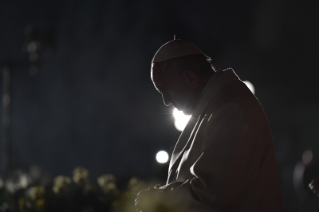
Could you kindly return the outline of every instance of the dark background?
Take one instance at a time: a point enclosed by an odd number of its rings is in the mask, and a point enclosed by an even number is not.
[[[155,161],[156,151],[163,149],[169,151],[180,134],[173,126],[172,108],[163,106],[161,97],[155,90],[150,79],[150,62],[154,54],[163,43],[173,39],[175,33],[179,39],[185,39],[193,42],[212,58],[213,63],[217,69],[233,68],[242,80],[250,80],[256,88],[256,95],[264,107],[272,127],[285,211],[297,211],[297,204],[292,182],[292,176],[295,164],[301,159],[302,152],[311,148],[316,155],[319,150],[318,140],[319,136],[318,83],[319,30],[318,1],[281,0],[238,1],[152,1],[148,0],[122,1],[117,0],[109,1],[96,0],[88,1],[8,1],[0,0],[0,61],[2,66],[11,60],[12,104],[12,120],[13,152],[18,167],[25,168],[35,165],[39,166],[43,172],[52,175],[71,175],[73,168],[79,165],[86,167],[92,174],[111,173],[120,178],[132,176],[155,177],[161,168]],[[38,54],[38,72],[23,63],[30,59],[25,46],[28,41],[24,28],[31,23],[39,32],[45,46]]]

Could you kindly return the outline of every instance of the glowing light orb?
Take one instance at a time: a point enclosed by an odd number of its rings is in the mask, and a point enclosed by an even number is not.
[[[174,123],[177,130],[182,131],[183,131],[187,124],[190,118],[190,115],[186,115],[181,111],[177,110],[179,109],[174,108],[173,113],[174,119],[175,117],[175,121]]]
[[[307,165],[311,163],[313,159],[313,154],[312,150],[307,150],[303,152],[302,156],[302,160],[305,165]]]
[[[253,84],[249,81],[243,81],[252,93],[255,94],[255,89]]]
[[[167,152],[162,150],[160,151],[156,154],[156,159],[158,163],[162,163],[163,164],[168,162],[169,156]]]

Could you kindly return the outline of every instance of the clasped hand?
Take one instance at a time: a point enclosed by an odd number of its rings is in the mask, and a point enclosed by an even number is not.
[[[135,202],[136,211],[139,212],[146,212],[155,206],[151,204],[153,204],[160,198],[160,194],[162,191],[163,190],[159,189],[160,185],[158,184],[153,187],[149,187],[149,188],[139,192],[137,195],[137,199],[136,197]]]

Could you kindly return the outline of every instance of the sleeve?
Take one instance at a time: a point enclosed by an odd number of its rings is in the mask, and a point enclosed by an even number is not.
[[[190,171],[194,177],[182,183],[171,184],[167,187],[174,193],[179,192],[182,196],[183,200],[191,205],[200,203],[210,208],[219,209],[224,209],[230,205],[235,207],[244,197],[249,187],[256,177],[259,164],[258,162],[261,156],[260,152],[256,151],[258,145],[252,135],[250,127],[246,124],[244,111],[242,106],[239,103],[231,102],[224,105],[217,111],[209,117],[205,121],[199,130],[202,130],[203,138],[201,149],[201,154],[192,166]]]

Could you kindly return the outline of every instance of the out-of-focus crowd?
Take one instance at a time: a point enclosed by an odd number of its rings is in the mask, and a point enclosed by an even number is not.
[[[62,212],[66,211],[89,212],[123,212],[135,211],[134,200],[138,192],[146,188],[145,183],[137,178],[132,178],[128,181],[125,189],[120,191],[117,186],[115,177],[110,174],[101,175],[94,181],[90,182],[88,170],[82,167],[78,167],[74,169],[72,178],[65,176],[56,176],[53,180],[41,174],[37,168],[34,166],[28,174],[17,169],[10,177],[5,180],[0,179],[0,211],[13,212]]]

